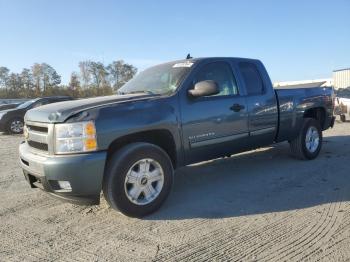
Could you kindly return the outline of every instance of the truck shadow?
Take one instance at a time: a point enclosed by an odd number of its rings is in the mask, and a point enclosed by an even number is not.
[[[303,161],[295,159],[290,156],[288,142],[222,159],[215,160],[179,169],[176,173],[174,189],[162,209],[145,219],[149,220],[205,218],[220,218],[251,215],[300,209],[335,202],[350,200],[350,174],[348,164],[350,157],[350,136],[330,136],[325,138],[322,150],[318,158],[312,161]]]

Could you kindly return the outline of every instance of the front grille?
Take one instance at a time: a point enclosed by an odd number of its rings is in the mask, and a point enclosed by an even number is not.
[[[27,142],[30,147],[36,150],[38,150],[42,151],[46,153],[49,151],[48,139],[49,133],[49,126],[48,124],[32,122],[26,122],[27,134]]]
[[[31,130],[43,133],[48,133],[48,127],[39,126],[31,125],[27,125],[27,127],[30,131]]]
[[[30,146],[36,149],[44,151],[48,151],[48,144],[46,144],[42,143],[29,140],[28,142],[29,146]]]

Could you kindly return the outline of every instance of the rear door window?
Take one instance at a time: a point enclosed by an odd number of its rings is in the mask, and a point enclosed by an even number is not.
[[[248,95],[256,95],[263,94],[264,92],[264,87],[262,79],[258,70],[255,64],[250,63],[246,62],[242,62],[240,63],[239,64],[239,68],[243,78],[247,92]]]

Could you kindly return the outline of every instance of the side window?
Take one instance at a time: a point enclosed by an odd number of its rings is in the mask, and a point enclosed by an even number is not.
[[[238,90],[235,78],[234,77],[230,65],[225,62],[214,62],[204,66],[197,74],[195,78],[195,83],[206,80],[212,80],[216,82],[219,86],[220,92],[217,96],[230,95],[238,95]]]
[[[247,62],[241,62],[243,63],[239,63],[239,68],[246,86],[247,94],[250,95],[258,95],[264,93],[264,86],[259,72],[255,65]]]

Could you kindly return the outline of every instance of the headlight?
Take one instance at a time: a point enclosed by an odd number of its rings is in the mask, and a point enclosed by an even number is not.
[[[55,154],[61,154],[74,153],[96,151],[97,149],[96,129],[93,121],[84,122],[61,124],[55,124]]]

